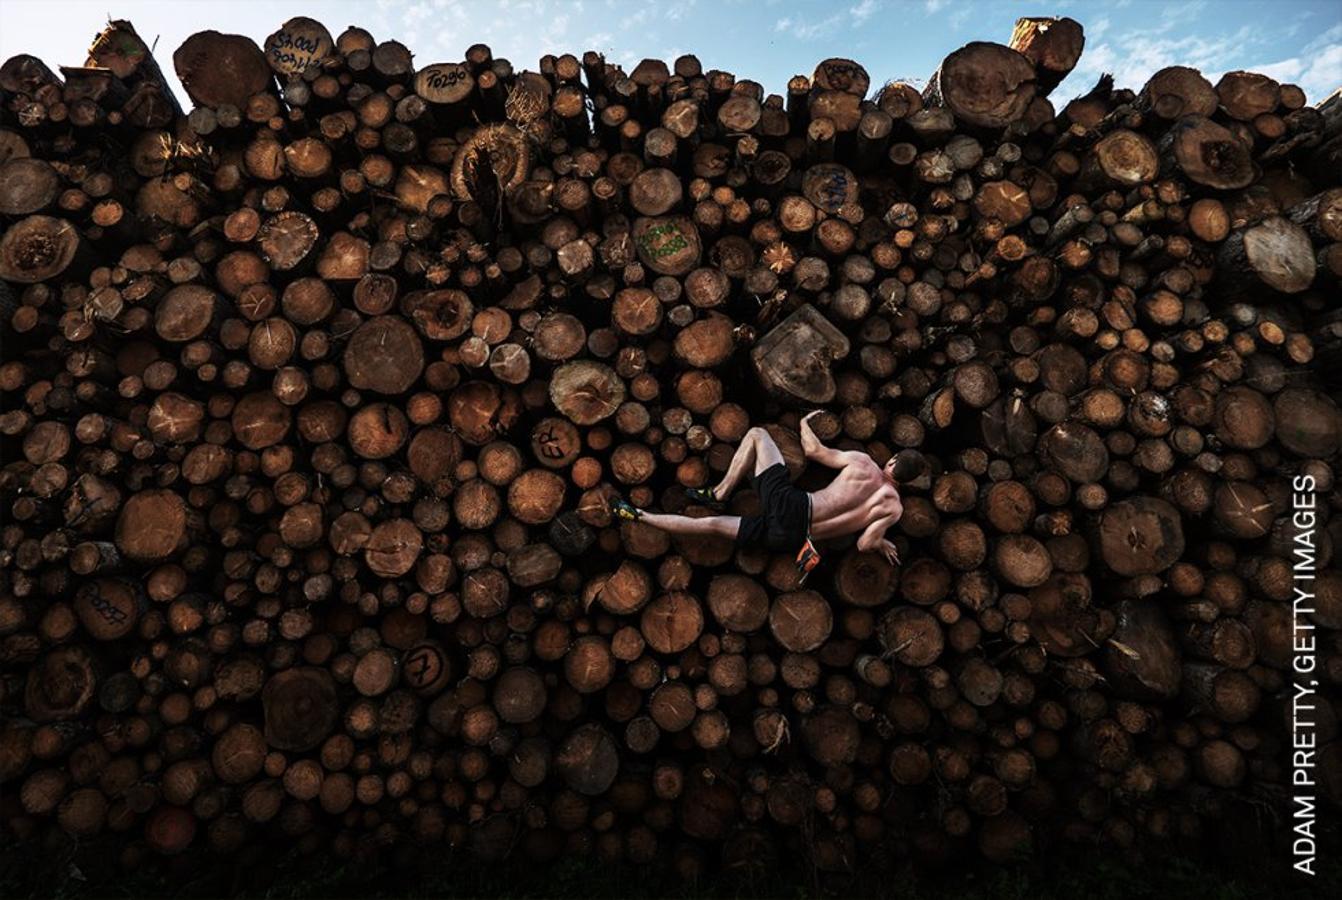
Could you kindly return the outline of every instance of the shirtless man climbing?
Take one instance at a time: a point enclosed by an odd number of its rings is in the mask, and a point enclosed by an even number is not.
[[[781,452],[764,428],[754,427],[747,432],[720,483],[707,489],[689,489],[686,493],[692,501],[721,506],[749,470],[761,503],[762,515],[748,516],[716,515],[698,518],[642,511],[618,498],[612,500],[612,509],[619,518],[644,522],[673,534],[712,535],[734,539],[739,544],[797,553],[796,564],[804,575],[818,564],[819,556],[811,542],[861,532],[856,546],[863,551],[878,551],[893,565],[900,561],[895,547],[884,533],[900,519],[903,509],[897,485],[917,477],[924,465],[918,453],[900,453],[882,467],[862,451],[843,451],[823,445],[809,425],[815,411],[801,421],[801,442],[806,458],[841,471],[826,488],[811,494],[791,485]]]

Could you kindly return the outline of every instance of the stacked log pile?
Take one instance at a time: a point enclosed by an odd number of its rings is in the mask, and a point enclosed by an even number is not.
[[[1317,643],[1322,796],[1342,802],[1336,691],[1342,679],[1342,524],[1335,481],[1342,419],[1327,386],[1342,346],[1342,101],[1310,107],[1301,89],[1254,73],[1165,68],[1137,91],[1103,80],[1082,98],[1049,99],[1083,48],[1077,22],[1023,19],[1008,45],[974,42],[952,53],[924,87],[873,84],[861,64],[830,58],[777,94],[687,56],[623,71],[596,54],[548,56],[524,72],[476,44],[460,60],[424,65],[401,42],[294,18],[264,42],[205,30],[171,54],[194,108],[180,109],[152,53],[128,22],[111,22],[83,65],[55,71],[25,55],[0,67],[0,277],[4,283],[0,496],[0,829],[19,840],[118,834],[128,866],[157,853],[256,854],[280,845],[362,854],[453,844],[487,860],[587,854],[696,872],[803,857],[820,871],[841,871],[882,852],[943,864],[971,847],[1000,863],[1060,840],[1119,844],[1197,837],[1240,797],[1278,798],[1288,787],[1294,493],[1316,498],[1316,603],[1299,617]],[[802,487],[824,484],[800,453],[798,416],[819,405],[821,439],[876,458],[916,447],[931,470],[906,490],[898,569],[841,541],[803,586],[789,558],[611,521],[607,497],[698,516],[683,490],[716,482],[748,428],[767,427]],[[729,510],[758,508],[746,489]]]

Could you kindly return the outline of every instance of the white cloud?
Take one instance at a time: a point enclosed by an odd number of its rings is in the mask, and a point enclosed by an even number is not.
[[[1096,40],[1102,37],[1108,30],[1111,24],[1111,20],[1107,17],[1102,17],[1092,24],[1086,27],[1086,32],[1085,37],[1089,40]]]
[[[927,14],[931,15],[936,13],[946,6],[949,0],[925,0],[924,7]]]
[[[966,4],[961,6],[946,19],[954,31],[958,31],[966,22],[968,22],[974,11],[974,7]]]
[[[1284,83],[1294,83],[1303,89],[1309,102],[1316,104],[1326,98],[1331,92],[1342,84],[1342,41],[1316,49],[1309,57],[1297,56],[1271,63],[1262,63],[1245,66],[1247,70],[1262,73]]]
[[[875,13],[881,4],[877,0],[862,0],[856,5],[851,7],[848,12],[853,21],[853,27],[857,27],[863,23]]]
[[[1342,22],[1339,22],[1317,36],[1304,46],[1303,51],[1305,55],[1311,54],[1329,45],[1342,42]]]
[[[1342,85],[1342,43],[1335,43],[1315,53],[1312,62],[1298,78],[1297,82],[1305,91],[1310,102],[1316,103],[1321,101]]]
[[[801,41],[812,41],[829,35],[836,31],[843,20],[845,13],[840,11],[824,19],[816,21],[810,21],[796,20],[786,17],[777,21],[774,27],[774,32],[784,32]]]
[[[638,11],[623,18],[620,23],[619,27],[626,30],[640,27],[649,21],[653,13],[652,7],[643,7]]]
[[[409,6],[405,8],[402,14],[403,21],[409,26],[413,26],[417,25],[433,15],[433,10],[429,4],[421,2]]]
[[[1293,79],[1304,89],[1311,100],[1321,99],[1329,89],[1319,86],[1332,80],[1333,86],[1342,81],[1342,62],[1333,50],[1342,46],[1342,25],[1330,43],[1320,45],[1311,53],[1273,63],[1250,65],[1268,44],[1269,36],[1246,25],[1234,32],[1217,35],[1204,32],[1177,37],[1170,35],[1165,23],[1153,29],[1134,29],[1115,35],[1100,43],[1088,45],[1077,68],[1057,97],[1065,100],[1087,91],[1102,72],[1113,73],[1117,85],[1139,90],[1157,70],[1173,65],[1183,65],[1198,69],[1214,84],[1226,70],[1243,68],[1256,71],[1272,65],[1274,77]]]
[[[1251,71],[1266,75],[1281,82],[1296,83],[1304,69],[1303,61],[1298,56],[1274,63],[1253,65],[1246,68]]]
[[[1202,18],[1202,13],[1206,6],[1206,0],[1194,0],[1190,2],[1183,0],[1178,0],[1165,6],[1160,17],[1160,31],[1167,31],[1179,25],[1187,24],[1195,22]]]

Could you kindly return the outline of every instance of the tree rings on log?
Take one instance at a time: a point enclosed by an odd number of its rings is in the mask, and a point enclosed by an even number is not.
[[[754,578],[732,573],[724,573],[713,577],[707,592],[707,602],[710,610],[719,623],[732,631],[743,633],[754,632],[763,626],[769,615],[769,598],[764,588]]]
[[[1243,386],[1234,386],[1221,391],[1216,397],[1214,418],[1217,437],[1231,447],[1241,449],[1256,449],[1265,445],[1273,436],[1276,426],[1274,410],[1263,395],[1254,389]]]
[[[885,653],[907,666],[921,667],[931,665],[940,657],[945,645],[945,638],[940,624],[934,616],[919,607],[901,606],[886,613],[881,619],[879,634]]]
[[[452,165],[450,181],[454,197],[460,200],[473,200],[484,205],[489,197],[505,197],[525,181],[530,165],[530,152],[526,139],[516,128],[509,124],[493,123],[480,126],[457,152]]]
[[[622,562],[616,572],[609,576],[599,590],[596,597],[607,610],[617,615],[630,615],[643,607],[651,596],[652,582],[645,569],[639,564],[631,560]]]
[[[698,368],[710,368],[720,365],[729,359],[735,347],[733,336],[734,323],[731,319],[719,313],[711,312],[704,317],[687,325],[677,334],[673,346],[673,350],[677,358],[689,365]]]
[[[404,394],[419,377],[424,367],[423,347],[419,337],[408,323],[396,316],[375,316],[359,326],[351,337],[344,354],[344,367],[352,387],[389,395]]]
[[[702,248],[701,240],[698,230],[691,219],[685,216],[674,215],[658,217],[641,217],[635,220],[631,234],[639,260],[651,270],[661,275],[683,276],[699,265]]]
[[[1029,592],[1030,610],[1029,627],[1032,634],[1049,654],[1070,658],[1086,655],[1097,649],[1114,629],[1113,612],[1096,608],[1091,605],[1093,594],[1090,579],[1082,573],[1055,573],[1049,580]]]
[[[72,720],[79,717],[89,706],[96,694],[97,680],[92,659],[84,648],[77,646],[62,646],[49,652],[29,668],[24,694],[24,710],[29,718],[40,723]]]
[[[1289,450],[1302,457],[1326,459],[1337,454],[1342,447],[1342,413],[1334,399],[1320,391],[1307,388],[1287,388],[1276,395],[1273,405],[1277,439]]]
[[[931,106],[945,106],[960,120],[972,126],[988,129],[996,129],[1022,118],[1035,96],[1035,71],[1029,60],[1018,52],[1000,44],[985,42],[971,42],[947,56],[929,82],[923,94],[924,101]]]
[[[802,194],[816,207],[832,215],[837,215],[846,207],[856,203],[858,194],[858,181],[853,172],[844,166],[832,163],[825,163],[810,167],[804,174],[802,182]]]
[[[475,89],[476,82],[468,67],[463,63],[449,63],[434,63],[421,69],[415,74],[414,85],[415,94],[432,103],[446,106],[462,102],[468,98]]]
[[[159,562],[167,560],[188,545],[188,513],[182,496],[174,491],[163,489],[152,489],[130,496],[122,508],[116,524],[116,546],[127,558],[139,562]]]
[[[339,706],[335,685],[328,671],[318,667],[299,667],[278,672],[268,680],[262,693],[262,703],[266,742],[277,749],[289,752],[305,752],[319,746],[335,727]]]
[[[320,22],[310,18],[299,16],[290,19],[266,39],[264,46],[265,56],[272,69],[280,76],[301,75],[310,69],[316,69],[333,51],[334,43],[329,32]]]
[[[79,232],[73,224],[63,219],[42,215],[32,215],[9,226],[0,240],[0,278],[23,284],[31,284],[58,277],[69,268],[79,252],[82,243]]]
[[[554,760],[555,769],[573,791],[588,796],[595,796],[605,793],[614,782],[619,770],[619,754],[615,741],[605,729],[595,724],[587,724],[579,727],[564,738],[557,748]]]
[[[669,592],[659,597],[643,608],[640,621],[640,629],[649,647],[657,653],[668,654],[679,653],[693,644],[703,631],[704,623],[702,609],[698,601],[690,594],[683,592]]]
[[[202,31],[192,35],[173,53],[173,62],[180,81],[190,97],[199,106],[216,108],[227,104],[243,110],[252,96],[265,90],[272,82],[272,71],[262,50],[249,37],[222,34],[216,31]]]
[[[548,695],[544,680],[531,668],[515,667],[506,670],[499,677],[493,690],[493,703],[501,721],[512,724],[523,724],[539,718],[545,707]]]
[[[1124,600],[1115,609],[1116,627],[1105,647],[1104,660],[1106,675],[1124,695],[1134,700],[1168,700],[1178,695],[1182,678],[1181,654],[1168,619],[1157,603],[1146,601]]]
[[[532,430],[530,440],[533,457],[543,466],[554,469],[561,469],[571,464],[578,457],[582,450],[581,436],[576,426],[569,420],[552,416],[540,420]]]
[[[45,161],[29,157],[19,157],[0,162],[0,214],[11,216],[21,216],[40,212],[55,201],[61,188],[61,178],[54,168]]]
[[[139,621],[141,600],[135,588],[131,583],[118,579],[100,579],[95,582],[86,583],[79,588],[73,605],[83,627],[96,641],[113,641],[129,635]]]
[[[840,599],[853,606],[864,607],[881,606],[893,599],[899,580],[898,571],[878,553],[853,550],[847,552],[840,561],[835,578],[835,589]]]
[[[552,404],[573,422],[583,426],[592,425],[612,415],[625,399],[625,386],[623,380],[607,365],[587,360],[579,360],[564,364],[554,372],[550,380],[549,393]]]
[[[1314,280],[1317,266],[1315,252],[1309,236],[1302,227],[1281,216],[1269,216],[1261,221],[1233,233],[1222,243],[1218,256],[1222,277],[1253,277],[1274,290],[1289,294],[1296,294],[1310,287]]]
[[[1099,528],[1101,556],[1108,567],[1118,574],[1125,576],[1157,574],[1167,569],[1183,555],[1184,539],[1181,519],[1177,510],[1167,501],[1152,497],[1137,497],[1116,503],[1106,509],[1101,517]]]
[[[440,289],[425,291],[416,291],[405,295],[401,301],[401,307],[423,336],[434,341],[452,341],[462,336],[469,329],[476,311],[473,303],[465,292],[455,289]]]
[[[447,409],[450,422],[457,434],[465,443],[475,446],[481,446],[489,443],[512,428],[521,412],[521,403],[515,391],[488,381],[470,381],[453,389],[447,400]]]
[[[1161,157],[1172,162],[1185,177],[1198,184],[1221,190],[1244,188],[1256,179],[1258,171],[1249,149],[1226,128],[1200,115],[1187,115],[1179,120],[1160,141]]]
[[[818,592],[811,590],[796,590],[781,594],[774,599],[769,614],[770,630],[776,640],[787,650],[798,653],[805,653],[816,649],[829,637],[833,624],[833,615],[830,606]]]
[[[761,382],[770,392],[804,404],[825,404],[833,401],[837,389],[832,373],[832,361],[849,355],[850,345],[848,339],[813,306],[807,304],[798,308],[758,342],[751,352],[752,363]]]
[[[318,227],[310,217],[301,212],[290,210],[271,217],[262,225],[257,237],[258,246],[264,259],[275,270],[288,271],[296,268],[317,244],[320,234]]]
[[[1078,484],[1099,482],[1109,469],[1108,451],[1103,441],[1093,429],[1075,422],[1063,422],[1050,429],[1040,440],[1040,452],[1051,468]]]

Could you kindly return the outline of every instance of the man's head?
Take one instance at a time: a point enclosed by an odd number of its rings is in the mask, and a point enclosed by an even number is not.
[[[883,467],[884,474],[893,484],[902,484],[910,482],[920,477],[927,467],[926,459],[916,450],[904,450],[891,457]]]

